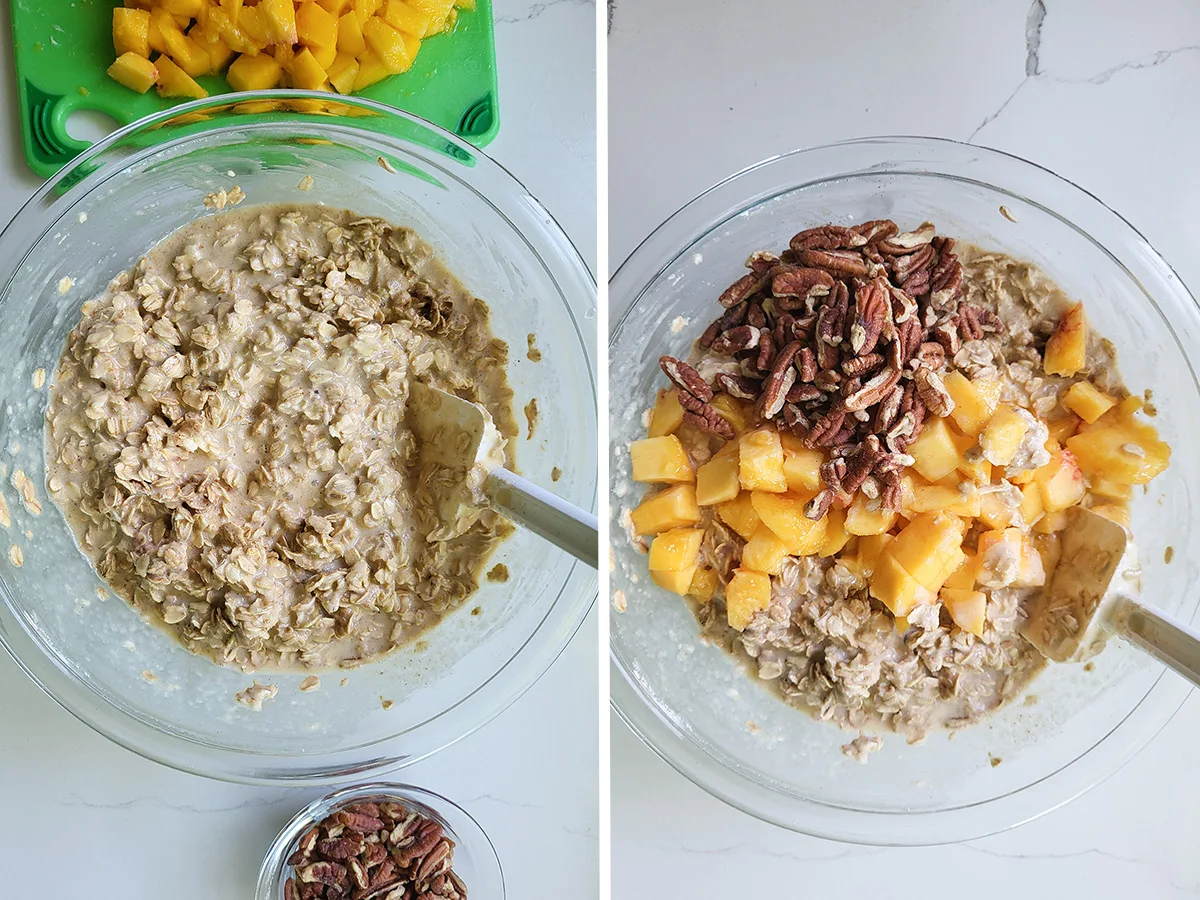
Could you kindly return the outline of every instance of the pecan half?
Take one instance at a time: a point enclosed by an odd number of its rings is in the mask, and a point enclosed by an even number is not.
[[[905,287],[906,291],[912,295],[917,295],[924,292],[910,287],[908,283],[916,273],[928,269],[933,263],[937,253],[931,245],[927,244],[913,253],[892,258],[892,268],[893,276],[899,284]]]
[[[804,265],[845,276],[858,277],[867,275],[868,266],[861,254],[850,250],[819,250],[811,249],[801,251],[799,255],[801,261]]]
[[[746,268],[750,269],[755,274],[764,275],[776,266],[780,264],[780,257],[772,252],[762,250],[752,253],[745,263]]]
[[[919,346],[913,358],[920,366],[938,371],[946,364],[946,352],[942,345],[935,341],[927,341]]]
[[[925,222],[916,230],[899,234],[880,241],[876,245],[884,255],[902,255],[911,253],[918,248],[931,242],[936,234],[936,227],[931,223]]]
[[[721,390],[737,399],[752,401],[756,400],[762,389],[762,380],[746,376],[740,376],[725,372],[718,372],[715,377],[716,384]]]
[[[747,324],[728,330],[714,341],[711,348],[714,352],[724,355],[730,355],[742,351],[757,348],[762,334],[759,329]]]
[[[712,406],[704,405],[700,412],[685,411],[682,418],[684,422],[695,426],[704,431],[714,434],[727,440],[731,440],[735,435],[732,426]]]
[[[891,308],[886,279],[876,278],[864,284],[860,284],[856,289],[854,317],[850,330],[850,345],[853,352],[858,355],[870,354],[874,350],[883,331],[885,320],[891,318]]]
[[[882,400],[900,380],[901,372],[890,367],[873,376],[852,394],[843,398],[840,403],[840,408],[846,412],[853,412],[866,409]]]
[[[921,367],[916,370],[913,379],[917,386],[918,393],[927,410],[937,416],[944,417],[954,410],[955,404],[939,375],[930,368]]]
[[[799,372],[800,381],[806,383],[811,383],[815,378],[818,371],[817,366],[816,357],[813,351],[810,347],[804,347],[799,351],[798,358],[795,363]]]
[[[814,520],[818,520],[824,517],[828,512],[835,497],[835,493],[833,489],[827,487],[818,492],[805,506],[804,513],[807,518]]]
[[[775,352],[776,348],[772,332],[763,330],[759,334],[759,340],[758,353],[755,359],[755,367],[759,372],[764,372],[769,370],[775,357]]]
[[[711,400],[713,396],[713,390],[692,366],[681,360],[668,356],[661,356],[659,362],[662,369],[668,378],[681,390],[705,402]]]
[[[773,277],[771,283],[771,294],[780,301],[780,307],[785,310],[799,309],[822,297],[828,296],[834,284],[834,279],[829,273],[816,268],[794,267],[787,267]]]
[[[790,244],[792,250],[799,253],[805,250],[832,250],[861,247],[867,243],[868,238],[856,229],[839,226],[830,224],[805,230],[792,237]]]
[[[793,341],[780,350],[764,383],[762,395],[759,399],[758,410],[761,417],[770,419],[780,412],[796,379],[797,373],[793,365],[794,360],[801,347],[800,341]]]
[[[718,302],[726,308],[731,307],[745,300],[763,288],[766,284],[768,279],[766,273],[752,272],[740,278],[726,289],[718,298]]]
[[[841,370],[847,377],[861,377],[870,374],[883,367],[885,360],[882,354],[876,353],[870,353],[863,356],[854,357],[842,361]]]
[[[832,443],[832,439],[838,434],[845,420],[847,413],[843,410],[835,410],[826,414],[814,423],[804,441],[805,445],[811,448],[822,446],[828,446],[827,442]]]

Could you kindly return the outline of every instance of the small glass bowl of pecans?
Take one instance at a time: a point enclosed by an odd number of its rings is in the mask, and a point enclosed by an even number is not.
[[[256,900],[465,900],[469,896],[482,900],[501,900],[505,896],[502,870],[494,846],[477,822],[462,808],[442,796],[406,784],[374,783],[341,789],[311,803],[288,822],[272,844],[259,873]]]

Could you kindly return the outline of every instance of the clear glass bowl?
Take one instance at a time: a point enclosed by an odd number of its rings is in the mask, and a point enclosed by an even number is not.
[[[414,227],[467,286],[490,305],[492,329],[512,348],[509,375],[518,406],[540,397],[540,423],[532,440],[516,442],[521,473],[579,506],[596,508],[595,283],[575,249],[545,209],[508,172],[466,143],[423,121],[369,101],[284,92],[229,96],[182,106],[122,130],[87,153],[33,197],[0,238],[0,465],[22,469],[33,479],[46,510],[34,517],[5,482],[14,528],[0,534],[0,641],[43,689],[83,721],[128,748],[177,768],[226,779],[262,782],[329,778],[404,765],[460,739],[502,711],[544,673],[576,631],[596,597],[596,573],[521,529],[493,557],[512,572],[507,584],[484,583],[475,597],[412,647],[358,670],[324,673],[320,691],[300,693],[301,674],[259,676],[279,686],[278,696],[253,713],[233,700],[253,678],[190,654],[116,598],[100,601],[97,577],[44,488],[43,423],[48,390],[35,390],[30,379],[39,367],[51,374],[81,305],[170,232],[205,213],[204,196],[239,184],[249,204],[286,201],[345,207]],[[536,364],[525,357],[528,333],[536,333],[544,359]],[[10,540],[22,548],[25,564],[14,568],[8,554]],[[304,175],[314,177],[310,191],[298,189]]]
[[[455,803],[435,793],[404,784],[372,783],[338,790],[309,804],[287,823],[271,845],[259,873],[255,900],[283,900],[285,882],[293,873],[287,862],[300,837],[318,822],[354,803],[395,801],[437,821],[455,843],[453,869],[467,888],[468,896],[485,900],[504,900],[505,895],[502,868],[493,844],[476,820]]]
[[[1125,381],[1135,391],[1151,388],[1159,411],[1156,426],[1176,450],[1171,467],[1133,502],[1133,530],[1143,563],[1145,596],[1188,622],[1197,617],[1197,562],[1200,558],[1200,473],[1187,456],[1200,420],[1200,395],[1195,368],[1200,346],[1200,317],[1194,299],[1168,265],[1130,225],[1086,192],[1034,164],[983,148],[924,138],[873,138],[794,153],[753,166],[704,193],[667,220],[626,261],[611,281],[612,304],[627,311],[613,329],[609,348],[613,535],[623,535],[621,517],[642,494],[630,480],[629,441],[644,436],[642,414],[664,382],[656,361],[662,353],[684,356],[718,308],[714,300],[740,273],[752,250],[781,247],[799,229],[828,222],[849,224],[887,216],[908,227],[931,219],[942,233],[1036,262],[1073,297],[1083,299],[1093,327],[1116,343]],[[685,603],[650,584],[644,556],[617,538],[612,588],[625,592],[628,610],[611,618],[612,693],[615,710],[650,747],[699,786],[746,812],[798,831],[846,841],[903,845],[956,841],[985,835],[1033,818],[1081,794],[1130,759],[1173,715],[1189,691],[1184,681],[1123,642],[1113,640],[1092,666],[1053,665],[1032,683],[1029,702],[1013,704],[982,724],[911,747],[893,735],[864,767],[839,752],[850,735],[784,704],[750,677],[723,650],[700,642],[696,620]],[[1167,546],[1174,547],[1173,563],[1163,562]]]

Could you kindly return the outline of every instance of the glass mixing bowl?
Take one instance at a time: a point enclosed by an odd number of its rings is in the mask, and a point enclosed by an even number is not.
[[[259,681],[278,685],[278,696],[254,713],[233,700],[254,678],[191,654],[116,598],[100,599],[100,582],[44,488],[43,422],[48,390],[33,387],[36,370],[52,373],[80,306],[170,232],[205,213],[204,196],[238,184],[251,204],[290,201],[345,207],[412,227],[433,246],[449,269],[490,306],[492,330],[512,348],[509,375],[518,407],[540,397],[540,422],[532,439],[515,441],[521,473],[576,504],[593,510],[596,498],[595,283],[572,244],[543,207],[505,170],[469,145],[428,123],[372,102],[293,92],[229,96],[182,106],[122,130],[88,152],[36,194],[0,237],[0,453],[13,528],[0,531],[0,640],[37,684],[80,719],[130,749],[178,768],[231,780],[266,781],[328,778],[407,764],[455,741],[496,716],[544,673],[580,625],[595,598],[596,574],[523,529],[502,544],[494,558],[512,573],[508,583],[490,583],[415,645],[360,669],[322,673],[321,690],[300,693],[301,674],[259,674]],[[17,467],[30,476],[45,509],[33,516],[8,483]],[[537,364],[526,357],[528,334],[536,334],[543,357]],[[20,546],[24,565],[13,566],[8,544]],[[313,178],[309,191],[298,187],[306,174]]]
[[[405,784],[373,783],[338,790],[309,804],[287,823],[273,842],[260,869],[255,900],[284,900],[284,884],[292,875],[292,868],[287,862],[299,840],[312,826],[350,805],[363,802],[397,802],[441,824],[447,836],[455,842],[453,870],[462,880],[469,896],[493,900],[504,900],[505,892],[501,865],[493,844],[476,820],[455,803],[435,793]]]
[[[851,735],[786,705],[754,682],[724,650],[700,642],[697,621],[684,601],[651,585],[644,558],[623,537],[622,516],[642,494],[630,480],[629,441],[644,436],[643,413],[665,381],[656,362],[660,354],[684,355],[719,308],[714,299],[741,274],[752,250],[785,246],[792,234],[811,225],[891,218],[908,228],[930,219],[945,234],[1036,262],[1073,297],[1084,300],[1091,324],[1117,344],[1123,376],[1132,390],[1152,389],[1160,433],[1176,450],[1172,464],[1133,504],[1133,531],[1144,567],[1144,596],[1188,622],[1197,616],[1200,472],[1187,457],[1200,409],[1195,363],[1200,345],[1200,316],[1193,298],[1167,264],[1130,225],[1085,191],[1026,161],[978,147],[921,138],[875,138],[793,153],[752,167],[704,193],[662,224],[626,261],[611,281],[612,304],[628,310],[614,327],[609,347],[612,499],[615,564],[611,587],[624,592],[628,611],[611,616],[612,693],[616,711],[653,750],[704,789],[746,812],[796,830],[833,839],[884,844],[922,844],[969,839],[1016,825],[1068,801],[1103,779],[1135,754],[1177,711],[1189,687],[1152,659],[1116,639],[1089,665],[1053,665],[1032,683],[1027,696],[975,727],[934,735],[918,747],[892,735],[864,767],[839,752]],[[1163,562],[1167,546],[1174,547],[1173,563]]]

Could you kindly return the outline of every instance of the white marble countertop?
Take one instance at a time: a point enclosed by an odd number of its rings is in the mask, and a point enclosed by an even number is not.
[[[277,831],[297,809],[329,789],[263,789],[223,784],[175,772],[137,757],[90,731],[35,688],[4,652],[0,654],[0,898],[114,897],[222,900],[252,896],[258,864]],[[567,650],[540,682],[500,718],[456,746],[391,776],[450,796],[474,815],[493,839],[503,863],[510,897],[595,896],[598,888],[597,619],[593,613]],[[594,3],[496,0],[502,128],[488,152],[511,170],[556,216],[593,268],[595,259]],[[6,3],[0,13],[0,94],[7,110],[0,147],[0,222],[7,223],[38,185],[21,157]]]
[[[1035,160],[1088,189],[1133,222],[1176,268],[1195,293],[1200,289],[1200,177],[1195,162],[1200,120],[1200,8],[1188,0],[1038,0],[863,2],[822,4],[767,0],[734,4],[713,0],[617,0],[610,42],[610,257],[614,269],[655,226],[707,186],[762,158],[801,147],[872,134],[921,134],[975,141]],[[1170,898],[1200,895],[1199,802],[1194,788],[1195,747],[1200,741],[1200,698],[1193,694],[1180,713],[1139,757],[1083,798],[1020,829],[965,845],[915,850],[861,848],[799,836],[759,822],[707,796],[655,757],[614,717],[612,745],[614,896],[629,900],[669,897],[720,897],[783,891],[784,896],[916,897],[915,872],[979,900],[1019,897]]]

